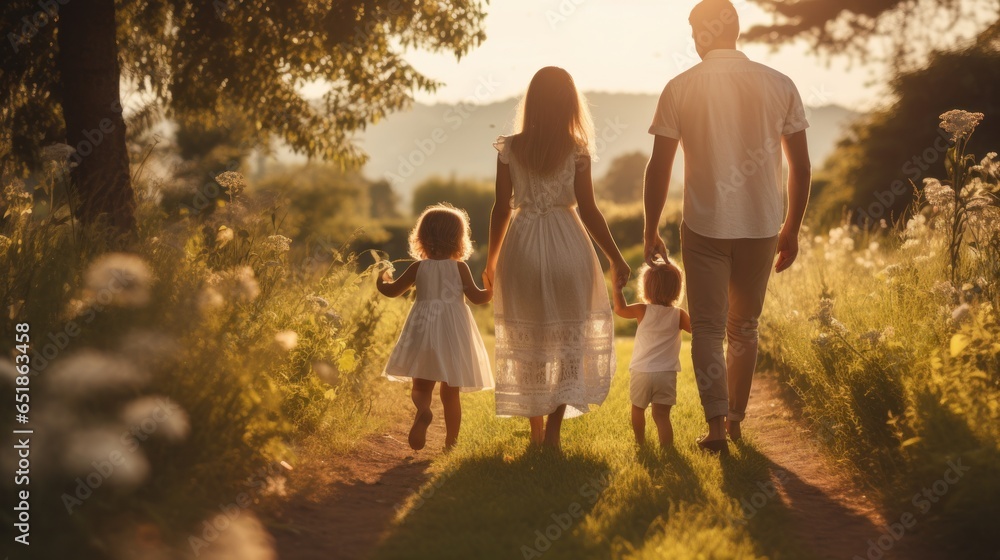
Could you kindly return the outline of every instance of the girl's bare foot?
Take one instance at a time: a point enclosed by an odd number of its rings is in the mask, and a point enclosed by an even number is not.
[[[422,450],[426,443],[426,434],[433,418],[433,414],[429,408],[418,412],[415,416],[413,425],[409,433],[408,442],[411,448],[415,450]]]

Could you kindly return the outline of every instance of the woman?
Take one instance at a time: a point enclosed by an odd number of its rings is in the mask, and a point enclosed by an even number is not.
[[[594,133],[589,111],[569,74],[561,68],[545,67],[536,73],[522,101],[518,134],[498,139],[496,199],[491,218],[488,260],[484,280],[495,292],[496,358],[496,404],[498,416],[524,416],[530,419],[531,442],[559,449],[561,420],[588,412],[590,404],[602,404],[608,393],[615,366],[612,312],[602,270],[587,232],[610,260],[614,277],[624,283],[631,274],[595,201],[591,172]]]

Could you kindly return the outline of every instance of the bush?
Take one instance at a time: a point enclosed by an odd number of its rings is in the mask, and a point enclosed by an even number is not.
[[[980,162],[965,157],[962,140],[949,156],[954,163],[951,180],[945,184],[930,180],[924,190],[931,201],[910,219],[901,234],[887,228],[866,233],[854,226],[842,226],[802,243],[800,258],[791,271],[774,279],[768,306],[762,328],[761,351],[764,359],[780,372],[802,400],[806,417],[834,454],[852,464],[860,481],[880,492],[893,510],[912,511],[928,531],[951,530],[952,542],[964,543],[972,557],[993,554],[999,544],[989,513],[1000,496],[1000,299],[1000,281],[995,262],[1000,259],[997,197],[998,167],[994,154]],[[913,497],[932,485],[956,462],[970,469],[956,482],[948,480],[947,492],[934,502]]]
[[[343,445],[379,424],[376,417],[399,394],[388,391],[380,403],[373,396],[384,358],[400,324],[402,307],[377,298],[369,273],[356,271],[354,259],[330,248],[293,246],[270,218],[271,210],[244,194],[199,220],[168,221],[159,208],[147,202],[141,209],[137,238],[114,241],[100,225],[82,226],[62,206],[44,216],[33,213],[34,200],[21,184],[8,184],[4,193],[5,216],[0,224],[0,266],[8,272],[0,285],[0,307],[11,320],[0,323],[0,382],[9,389],[14,377],[15,335],[30,324],[32,460],[31,487],[33,532],[61,537],[32,543],[40,557],[108,558],[144,546],[142,556],[188,557],[205,537],[204,521],[220,515],[219,507],[249,495],[250,507],[281,493],[287,466],[295,462],[295,446],[313,433]],[[239,557],[237,538],[219,536],[227,552]],[[261,531],[249,513],[239,523],[244,531]],[[12,412],[1,421],[7,430],[14,428]],[[14,521],[9,510],[0,514],[9,527]],[[4,479],[4,495],[13,490],[12,479]],[[240,176],[227,177],[239,188]]]

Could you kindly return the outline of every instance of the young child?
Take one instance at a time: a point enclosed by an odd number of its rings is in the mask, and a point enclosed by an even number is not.
[[[636,319],[638,323],[630,369],[631,420],[637,444],[645,444],[645,410],[652,402],[652,417],[656,426],[661,446],[673,446],[673,434],[670,418],[671,407],[676,403],[676,387],[677,373],[680,369],[681,330],[691,332],[690,317],[684,310],[675,306],[680,297],[683,281],[682,273],[674,263],[658,261],[654,266],[644,265],[639,271],[638,285],[640,304],[628,305],[622,292],[624,284],[616,283],[614,294],[614,312],[622,318]]]
[[[478,289],[466,261],[472,252],[468,214],[449,205],[439,204],[427,208],[420,217],[409,238],[411,256],[416,259],[395,282],[389,269],[377,279],[377,288],[384,295],[397,298],[415,284],[417,296],[383,373],[391,379],[412,378],[411,398],[416,408],[415,418],[408,437],[410,447],[417,451],[425,446],[427,430],[432,420],[431,404],[435,383],[441,382],[440,397],[444,410],[446,433],[445,448],[450,449],[457,441],[461,419],[459,392],[493,388],[493,380],[487,351],[465,297],[475,305],[490,302],[492,291]]]

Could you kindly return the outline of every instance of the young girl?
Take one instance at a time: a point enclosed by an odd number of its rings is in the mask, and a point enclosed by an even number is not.
[[[431,404],[435,383],[441,382],[440,397],[444,410],[446,433],[445,448],[450,449],[457,441],[461,419],[459,392],[493,388],[493,381],[487,352],[465,297],[475,304],[485,304],[491,300],[491,291],[478,289],[466,261],[472,252],[468,214],[449,205],[440,204],[426,208],[410,235],[410,254],[415,260],[397,280],[393,281],[391,271],[386,271],[377,280],[377,288],[384,296],[397,297],[416,285],[416,298],[383,373],[391,379],[413,378],[411,398],[417,410],[408,440],[414,450],[422,449],[426,441],[426,432],[432,420]]]
[[[636,441],[642,446],[645,442],[645,410],[652,402],[652,417],[656,426],[661,446],[672,446],[673,434],[669,413],[676,400],[676,374],[680,370],[681,330],[691,332],[690,317],[684,310],[675,307],[682,290],[682,273],[674,263],[658,261],[654,266],[644,265],[640,270],[638,284],[640,304],[628,305],[622,292],[624,283],[616,284],[614,294],[614,311],[620,317],[637,320],[638,324],[630,370],[631,419]]]
[[[487,288],[495,289],[496,367],[497,378],[496,409],[498,416],[522,416],[530,418],[531,442],[559,449],[561,419],[586,413],[591,404],[600,404],[606,399],[615,367],[613,317],[604,276],[590,238],[594,239],[611,263],[614,276],[627,279],[630,273],[595,202],[591,173],[594,132],[586,102],[580,96],[570,75],[562,68],[546,67],[535,73],[522,104],[518,134],[499,138],[495,205],[492,212],[488,260],[484,278]]]

